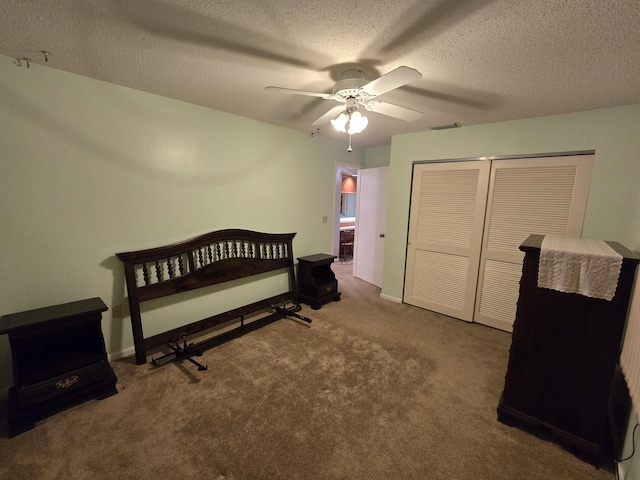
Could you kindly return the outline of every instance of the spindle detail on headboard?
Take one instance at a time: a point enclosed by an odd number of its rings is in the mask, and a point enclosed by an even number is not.
[[[226,332],[229,338],[241,335],[245,329],[244,316],[271,307],[273,314],[260,322],[265,324],[286,316],[292,316],[310,322],[307,318],[297,314],[301,309],[297,297],[292,243],[295,233],[276,234],[237,229],[228,229],[209,233],[181,242],[154,248],[115,254],[124,265],[137,364],[146,363],[147,351],[162,345],[168,345],[178,357],[182,356],[203,368],[190,358],[193,352],[176,351],[176,347],[185,337],[237,318],[242,320],[238,331]],[[272,271],[287,269],[290,289],[277,295],[150,337],[144,337],[140,308],[140,303],[154,299]],[[207,345],[198,345],[198,353]]]

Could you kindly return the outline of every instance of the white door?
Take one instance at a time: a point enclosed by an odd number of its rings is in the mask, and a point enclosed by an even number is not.
[[[389,167],[360,169],[358,179],[356,214],[356,224],[353,269],[353,275],[381,288],[382,284],[384,249],[388,191]]]
[[[487,210],[485,220],[474,321],[507,331],[512,331],[515,318],[524,253],[519,250],[520,244],[531,234],[547,234],[581,236],[593,161],[593,155],[568,156],[494,161],[492,165]]]
[[[474,321],[511,332],[516,310],[523,255],[518,246],[532,233],[580,236],[581,232],[593,162],[593,154],[525,159],[419,164],[414,167],[404,301],[411,304],[468,321]]]
[[[472,321],[480,250],[490,168],[490,162],[473,161],[424,164],[419,164],[414,167],[404,295],[404,302],[468,321]]]

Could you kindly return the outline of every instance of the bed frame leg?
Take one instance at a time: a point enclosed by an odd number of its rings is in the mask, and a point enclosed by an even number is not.
[[[273,305],[271,307],[274,311],[281,314],[285,317],[289,317],[291,316],[299,319],[308,323],[312,323],[312,320],[309,318],[299,314],[297,312],[301,311],[302,308],[300,304],[295,304],[289,307]]]
[[[166,345],[174,351],[152,360],[152,364],[155,366],[160,366],[179,358],[184,358],[196,366],[197,366],[198,371],[204,371],[208,369],[208,366],[203,365],[192,358],[194,356],[202,356],[202,350],[195,348],[193,344],[187,344],[187,337],[186,333],[181,335],[181,337],[171,339]],[[180,345],[180,341],[182,341],[182,345]]]

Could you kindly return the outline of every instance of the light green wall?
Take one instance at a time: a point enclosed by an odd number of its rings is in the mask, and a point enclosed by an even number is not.
[[[2,268],[0,315],[97,296],[109,306],[125,304],[122,268],[114,253],[162,245],[218,229],[241,228],[268,232],[297,232],[293,253],[296,257],[332,249],[332,223],[322,223],[322,216],[333,217],[334,162],[364,163],[364,151],[345,152],[344,144],[240,117],[32,64],[30,68],[16,66],[12,59],[0,56],[0,142],[2,149],[0,183],[0,261]],[[102,322],[108,351],[117,352],[132,346],[129,319],[113,319],[107,311]],[[0,389],[11,385],[10,353],[6,336],[0,336]]]
[[[450,130],[424,132],[393,137],[392,143],[383,286],[382,293],[393,298],[402,298],[410,196],[412,165],[414,161],[421,161],[565,152],[595,150],[595,160],[583,231],[583,237],[618,241],[635,250],[640,252],[640,105],[615,108],[461,128]],[[640,462],[631,460],[624,463],[621,468],[626,480],[640,480]],[[631,434],[636,422],[635,412],[631,412],[623,456],[629,455],[633,448]]]
[[[638,417],[634,409],[630,415],[626,438],[621,458],[626,458],[635,452],[635,455],[627,461],[621,463],[621,469],[624,475],[620,478],[627,480],[640,480],[640,462],[638,458],[639,453],[634,448],[634,444],[632,436]],[[633,177],[635,188],[632,196],[633,210],[630,216],[630,234],[627,246],[637,251],[640,251],[640,153],[636,152],[635,171]],[[635,288],[637,292],[640,287],[637,278]],[[636,444],[638,440],[638,433],[636,432]]]
[[[334,142],[243,118],[31,64],[31,68],[17,67],[12,59],[0,56],[0,135],[3,152],[0,161],[0,258],[3,282],[0,291],[0,315],[99,295],[110,306],[124,302],[124,282],[116,252],[161,245],[220,228],[243,228],[275,232],[297,231],[293,252],[298,256],[331,249],[331,224],[322,224],[322,216],[332,217],[335,161],[374,167],[391,165],[383,293],[401,299],[412,162],[422,160],[513,155],[595,149],[596,158],[584,229],[585,237],[614,239],[640,250],[640,105],[394,137],[392,147],[378,147],[346,153],[343,142]],[[112,319],[108,311],[102,323],[109,352],[117,352],[132,345],[128,318]],[[11,384],[9,349],[4,335],[0,340],[0,389]],[[627,480],[640,480],[640,468],[628,467]]]
[[[373,147],[366,149],[364,163],[364,168],[373,168],[389,166],[390,162],[391,148],[390,144],[385,146]]]
[[[416,161],[470,158],[595,150],[595,160],[582,236],[589,238],[613,240],[628,244],[632,241],[630,223],[637,206],[632,202],[635,189],[634,178],[640,158],[640,105],[623,107],[466,127],[448,130],[423,132],[396,136],[392,140],[383,286],[382,293],[392,298],[402,298],[409,211],[412,165]]]

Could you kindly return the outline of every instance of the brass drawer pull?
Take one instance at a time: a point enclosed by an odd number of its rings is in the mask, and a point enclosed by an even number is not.
[[[68,388],[72,386],[78,382],[78,376],[73,376],[57,382],[56,383],[56,388],[60,389],[64,389]]]

